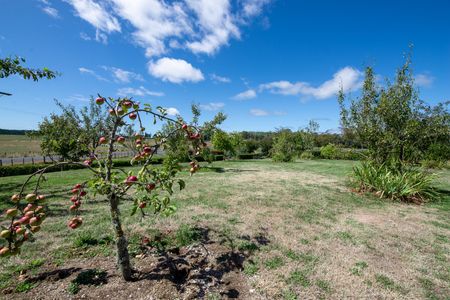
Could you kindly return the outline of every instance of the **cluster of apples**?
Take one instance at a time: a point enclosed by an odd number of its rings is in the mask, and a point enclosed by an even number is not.
[[[73,204],[68,208],[72,211],[76,211],[80,208],[81,204],[82,197],[86,196],[87,192],[84,190],[84,186],[81,184],[77,184],[72,188],[71,192],[73,195],[70,200]],[[73,229],[75,229],[81,225],[82,221],[81,217],[77,217],[79,216],[73,218],[68,222],[68,226]]]
[[[116,109],[109,109],[109,114],[113,116],[122,116],[125,114],[132,108],[135,110],[139,110],[139,104],[138,102],[134,102],[130,100],[123,100],[124,101],[121,101],[119,107],[118,105]],[[101,97],[99,97],[94,101],[99,105],[103,105],[105,102],[105,98]],[[137,114],[133,112],[128,115],[128,116],[131,120],[135,120],[137,118]]]
[[[34,233],[38,232],[41,228],[40,226],[46,215],[44,211],[44,207],[40,204],[43,204],[45,200],[45,196],[31,193],[23,197],[19,194],[15,194],[11,197],[11,201],[15,203],[17,206],[6,210],[5,215],[6,218],[11,219],[11,226],[0,231],[0,238],[6,239],[8,242],[8,246],[0,247],[0,256],[14,255],[20,252],[20,248],[24,242],[28,240],[29,232]],[[29,203],[21,210],[19,204],[22,199],[24,199]]]
[[[132,158],[137,161],[142,160],[143,160],[152,154],[153,154],[154,150],[151,146],[145,143],[143,143],[143,138],[144,138],[140,133],[136,133],[135,136],[135,145],[136,147],[139,151],[140,152],[134,156],[136,157]]]
[[[187,124],[183,124],[181,127],[185,132],[185,136],[191,140],[199,140],[201,136],[198,132],[192,132]]]

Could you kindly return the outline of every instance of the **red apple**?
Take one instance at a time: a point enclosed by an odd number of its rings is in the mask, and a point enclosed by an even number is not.
[[[147,192],[148,191],[154,190],[156,186],[155,183],[150,183],[146,185]]]
[[[31,226],[35,226],[39,225],[40,219],[36,217],[32,217],[31,219],[30,217],[29,224]]]
[[[76,189],[80,189],[82,186],[83,185],[79,183],[77,184],[72,188]]]
[[[133,105],[134,104],[130,101],[127,100],[122,102],[122,106],[126,107],[127,108],[131,108]]]
[[[146,202],[142,202],[139,204],[139,208],[142,209],[146,207]]]
[[[184,130],[188,129],[188,125],[187,124],[183,124],[182,127],[183,131]]]
[[[131,120],[135,120],[137,118],[137,114],[133,113],[131,113],[130,112],[129,117]]]
[[[34,202],[36,199],[36,194],[27,194],[25,198],[28,202]]]
[[[138,181],[138,178],[135,176],[129,176],[126,180],[127,185],[129,185],[133,184],[133,183]]]
[[[98,142],[100,145],[105,144],[107,143],[107,139],[106,138],[102,136],[103,137],[100,137]]]
[[[125,138],[121,136],[117,137],[116,141],[119,143],[124,143],[125,142]]]
[[[143,151],[146,153],[151,153],[152,152],[152,148],[148,146],[147,146],[143,148]]]
[[[15,230],[16,234],[20,235],[25,233],[26,229],[22,227],[19,227]]]
[[[87,193],[87,192],[83,190],[84,191],[81,191],[79,195],[82,197],[86,195]]]
[[[105,102],[105,99],[101,97],[99,97],[95,100],[96,104],[101,105]]]
[[[71,193],[74,194],[78,194],[79,190],[80,189],[75,188],[71,190]]]
[[[13,209],[9,209],[6,211],[6,215],[9,217],[14,217],[18,214],[18,210],[15,208],[11,208]]]
[[[18,194],[14,194],[11,198],[11,201],[14,202],[18,202],[20,200],[20,196]]]
[[[83,162],[84,165],[89,166],[92,164],[92,160],[88,160],[90,159],[86,160]]]
[[[113,109],[109,109],[109,111],[108,109],[109,113],[111,116],[115,116],[116,115],[116,111]]]

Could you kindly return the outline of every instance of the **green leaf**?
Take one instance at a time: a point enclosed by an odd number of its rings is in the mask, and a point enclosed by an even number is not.
[[[138,206],[136,205],[134,206],[133,207],[131,212],[131,216],[132,216],[136,213]]]

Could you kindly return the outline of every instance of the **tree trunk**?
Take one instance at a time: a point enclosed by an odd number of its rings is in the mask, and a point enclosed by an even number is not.
[[[128,243],[126,238],[123,232],[120,220],[120,212],[118,206],[118,199],[113,192],[110,196],[110,207],[112,224],[116,235],[117,259],[117,264],[124,280],[128,281],[132,280],[132,270],[129,257],[128,248]]]

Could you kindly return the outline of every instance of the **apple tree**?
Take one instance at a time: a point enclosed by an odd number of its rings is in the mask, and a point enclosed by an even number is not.
[[[203,139],[203,129],[205,133],[224,119],[219,117],[201,126],[198,125],[198,116],[188,125],[179,115],[175,118],[170,118],[161,106],[153,110],[151,106],[146,104],[142,106],[137,102],[127,98],[106,98],[99,96],[96,100],[97,105],[106,105],[111,115],[111,130],[108,136],[104,136],[99,139],[99,145],[106,144],[108,148],[107,158],[101,159],[94,155],[84,162],[70,161],[56,163],[39,170],[29,176],[18,192],[10,197],[13,205],[5,214],[8,221],[7,226],[3,226],[0,232],[0,256],[19,255],[22,245],[29,240],[29,235],[36,235],[45,220],[47,209],[45,205],[46,197],[41,191],[41,184],[44,179],[44,175],[49,169],[71,164],[80,165],[92,172],[91,179],[77,184],[70,189],[71,194],[69,211],[72,215],[68,223],[69,229],[78,229],[83,223],[80,208],[89,189],[107,198],[111,221],[115,236],[117,255],[117,263],[122,276],[126,280],[132,280],[132,270],[128,250],[128,243],[122,227],[119,203],[131,194],[133,201],[133,214],[138,213],[143,216],[151,214],[167,214],[175,211],[170,198],[174,191],[175,187],[184,188],[185,184],[183,180],[176,177],[181,168],[177,161],[168,157],[163,166],[155,166],[151,164],[152,157],[160,147],[164,146],[167,141],[172,135],[183,136],[185,141],[189,144],[189,154],[192,158],[189,164],[189,171],[192,176],[200,167],[195,159],[206,145]],[[131,160],[131,164],[140,162],[139,172],[131,171],[127,172],[114,166],[113,155],[116,144],[125,142],[127,138],[120,135],[121,128],[127,125],[128,120],[138,122],[139,129],[132,138],[136,147],[139,151]],[[151,144],[144,140],[143,115],[150,115],[155,123],[160,121],[172,124],[170,132],[160,132],[155,134]]]

